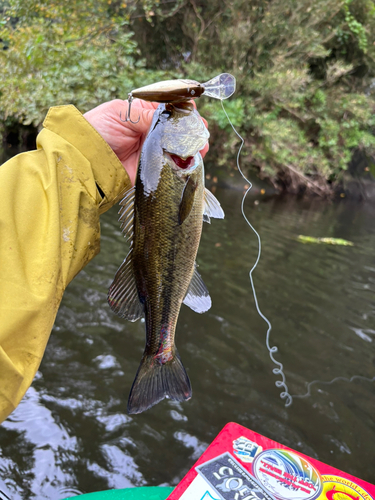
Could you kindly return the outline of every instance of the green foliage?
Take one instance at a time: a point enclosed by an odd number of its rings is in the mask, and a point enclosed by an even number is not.
[[[76,0],[72,2],[48,2],[36,0],[9,0],[8,6],[4,9],[0,35],[4,50],[0,51],[0,58],[3,71],[0,86],[0,111],[4,117],[13,116],[24,124],[40,124],[50,106],[69,103],[75,104],[80,110],[85,111],[101,103],[117,97],[126,97],[131,89],[155,78],[155,73],[151,76],[138,56],[138,52],[129,23],[130,10],[126,8],[126,4],[109,0]],[[164,77],[164,73],[160,71],[158,76]]]
[[[367,47],[368,43],[365,26],[360,22],[356,20],[352,13],[350,12],[349,5],[354,0],[344,0],[344,6],[345,20],[349,29],[358,40],[358,46],[365,54],[367,51]]]
[[[375,154],[374,130],[375,126],[375,5],[373,0],[204,0],[85,0],[65,2],[38,0],[0,0],[0,33],[2,76],[0,83],[0,114],[18,119],[22,123],[40,124],[49,106],[71,102],[84,111],[104,101],[117,97],[124,98],[131,89],[160,79],[184,77],[205,81],[222,72],[230,72],[237,77],[237,93],[224,104],[231,119],[245,139],[243,164],[256,167],[275,184],[297,191],[303,186],[321,193],[327,184],[337,182],[346,169],[354,149],[360,148],[370,157]],[[211,146],[219,157],[219,164],[233,164],[239,140],[231,133],[219,103],[202,98],[198,108],[210,121]]]
[[[226,115],[225,112],[226,112],[234,127],[241,128],[244,122],[245,112],[244,101],[240,98],[233,98],[233,99],[225,102],[225,111],[222,108],[217,102],[210,100],[204,101],[199,108],[200,113],[206,117],[215,121],[218,125],[220,129],[229,131],[231,127]]]
[[[163,61],[168,60],[188,77],[205,80],[222,71],[232,72],[236,77],[238,86],[235,98],[225,104],[245,139],[244,161],[259,168],[263,176],[270,178],[276,183],[298,191],[302,185],[313,189],[316,182],[320,187],[327,181],[336,182],[346,169],[354,149],[361,148],[369,155],[375,154],[375,145],[373,133],[375,104],[373,79],[375,75],[375,3],[370,0],[244,0],[215,1],[185,0],[173,16],[155,15],[145,37],[144,24],[139,20],[136,37],[143,57],[154,67],[158,58],[157,53],[148,51],[151,44],[163,47]],[[202,112],[219,125],[211,136],[223,146],[217,149],[222,156],[220,163],[232,163],[237,145],[220,129],[224,127],[223,114],[218,103],[203,104]],[[176,39],[180,58],[176,64]],[[182,57],[183,51],[191,53],[188,59]],[[142,31],[142,38],[137,35]]]

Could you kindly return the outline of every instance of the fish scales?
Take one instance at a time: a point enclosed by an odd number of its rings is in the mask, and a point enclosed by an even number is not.
[[[137,236],[134,241],[134,254],[133,261],[136,278],[139,285],[139,293],[141,301],[145,303],[145,314],[150,336],[147,340],[148,344],[158,344],[159,332],[161,325],[168,329],[168,335],[173,343],[174,330],[180,308],[193,274],[195,261],[202,229],[203,199],[203,164],[194,171],[190,178],[195,180],[197,185],[192,209],[187,219],[180,225],[178,219],[178,209],[186,182],[184,178],[179,178],[168,168],[162,169],[160,182],[155,194],[144,203],[145,198],[140,180],[136,183],[135,211],[135,232]]]
[[[203,220],[209,221],[209,217],[224,218],[220,204],[204,186],[204,166],[199,150],[203,148],[209,135],[198,114],[190,105],[171,106],[162,104],[155,112],[153,123],[143,147],[136,181],[134,194],[130,193],[123,199],[120,220],[128,220],[131,213],[130,204],[134,203],[133,225],[126,223],[131,233],[131,247],[110,288],[108,299],[113,310],[121,316],[133,321],[145,314],[146,344],[144,353],[129,396],[128,413],[140,413],[167,397],[179,401],[191,398],[191,385],[175,345],[175,331],[181,304],[184,302],[197,312],[203,312],[210,308],[211,302],[208,292],[196,268],[195,262],[202,230]]]

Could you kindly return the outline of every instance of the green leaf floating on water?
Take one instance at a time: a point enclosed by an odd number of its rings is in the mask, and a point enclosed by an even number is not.
[[[332,238],[328,237],[318,238],[308,236],[300,235],[299,235],[297,239],[303,243],[309,243],[328,244],[333,245],[350,246],[354,246],[353,242],[344,239],[338,238]]]

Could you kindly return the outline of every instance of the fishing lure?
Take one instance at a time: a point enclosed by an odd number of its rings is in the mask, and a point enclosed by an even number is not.
[[[184,79],[176,80],[169,80],[156,83],[136,89],[128,94],[128,102],[129,106],[124,121],[129,121],[133,123],[138,123],[139,119],[135,122],[130,119],[131,105],[134,98],[138,98],[143,100],[156,102],[173,104],[186,102],[194,98],[197,98],[203,95],[221,100],[229,98],[235,91],[236,85],[236,81],[234,77],[227,73],[223,73],[204,83],[200,83],[196,81]]]

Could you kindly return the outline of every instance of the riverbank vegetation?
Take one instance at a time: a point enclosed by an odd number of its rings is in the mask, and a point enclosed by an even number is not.
[[[82,112],[113,97],[125,98],[130,89],[163,79],[182,77],[205,81],[222,72],[231,72],[237,79],[237,92],[226,104],[229,115],[245,139],[242,161],[244,167],[257,169],[261,176],[268,179],[279,189],[295,192],[306,191],[324,195],[340,182],[354,151],[360,150],[370,158],[375,155],[375,4],[372,0],[203,0],[147,0],[126,2],[122,0],[72,0],[68,2],[33,0],[0,0],[0,57],[2,72],[0,80],[0,114],[5,128],[19,124],[40,126],[48,108],[52,105],[74,103]],[[218,101],[200,99],[199,107],[210,123],[211,147],[220,166],[233,165],[239,140],[231,133]]]

